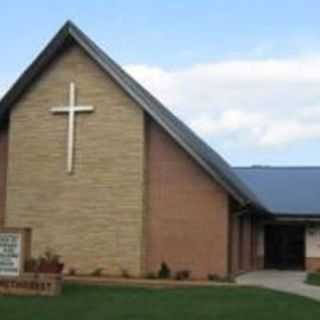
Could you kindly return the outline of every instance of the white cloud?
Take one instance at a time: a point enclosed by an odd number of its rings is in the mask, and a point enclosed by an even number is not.
[[[305,57],[307,58],[283,59],[224,61],[208,64],[200,64],[177,70],[166,70],[160,67],[143,65],[132,65],[126,66],[127,71],[141,82],[173,111],[190,125],[202,136],[208,140],[214,137],[219,137],[227,142],[236,140],[241,144],[253,145],[265,148],[280,147],[294,142],[320,138],[320,57]]]
[[[7,80],[9,78],[5,75],[1,74],[0,79],[0,100],[2,97],[6,92],[7,89],[8,91],[9,83]]]
[[[202,117],[197,118],[191,121],[191,126],[201,134],[205,135],[218,134],[224,131],[234,132],[245,129],[249,127],[253,129],[260,123],[263,119],[261,114],[255,113],[246,114],[239,110],[228,110],[221,113],[220,117],[215,119],[214,118]]]
[[[3,86],[2,87],[0,83],[0,100],[5,93],[5,90]]]
[[[309,140],[320,139],[320,56],[309,56],[293,59],[270,59],[260,60],[252,59],[223,61],[205,64],[200,64],[180,69],[167,70],[158,66],[138,65],[129,65],[124,68],[150,90],[158,98],[197,132],[208,141],[217,138],[224,143],[257,147],[265,149],[280,148],[289,144]],[[8,82],[0,78],[0,98],[8,87]]]

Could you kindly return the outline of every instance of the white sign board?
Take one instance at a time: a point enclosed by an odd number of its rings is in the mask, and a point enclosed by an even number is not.
[[[0,276],[18,276],[20,272],[21,250],[21,234],[9,233],[0,233]]]

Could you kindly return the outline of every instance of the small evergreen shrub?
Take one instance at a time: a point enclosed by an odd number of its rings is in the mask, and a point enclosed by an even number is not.
[[[170,278],[171,274],[171,271],[167,264],[164,262],[162,262],[160,268],[160,270],[158,272],[158,278],[162,279],[166,279]]]
[[[70,268],[68,271],[68,276],[76,276],[77,272],[75,268]]]
[[[122,269],[121,272],[121,276],[124,278],[130,278],[131,277],[129,273],[126,269]]]
[[[102,268],[98,268],[94,270],[91,274],[91,276],[96,277],[101,277],[103,272],[103,269]]]

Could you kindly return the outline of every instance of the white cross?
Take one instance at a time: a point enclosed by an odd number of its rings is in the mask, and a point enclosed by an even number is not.
[[[54,107],[50,109],[52,113],[68,113],[68,145],[67,150],[68,148],[67,159],[67,171],[70,175],[73,171],[74,151],[75,128],[75,116],[77,112],[94,112],[94,106],[76,106],[76,90],[75,85],[72,81],[70,84],[69,101],[69,106],[59,107]]]

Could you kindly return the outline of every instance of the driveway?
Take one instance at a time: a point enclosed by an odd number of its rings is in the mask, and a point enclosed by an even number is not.
[[[267,288],[294,294],[303,296],[311,298],[320,301],[320,287],[308,285],[304,283],[306,277],[306,273],[304,272],[288,271],[264,270],[255,272],[247,273],[237,277],[236,282],[242,285],[250,285],[259,286]]]

